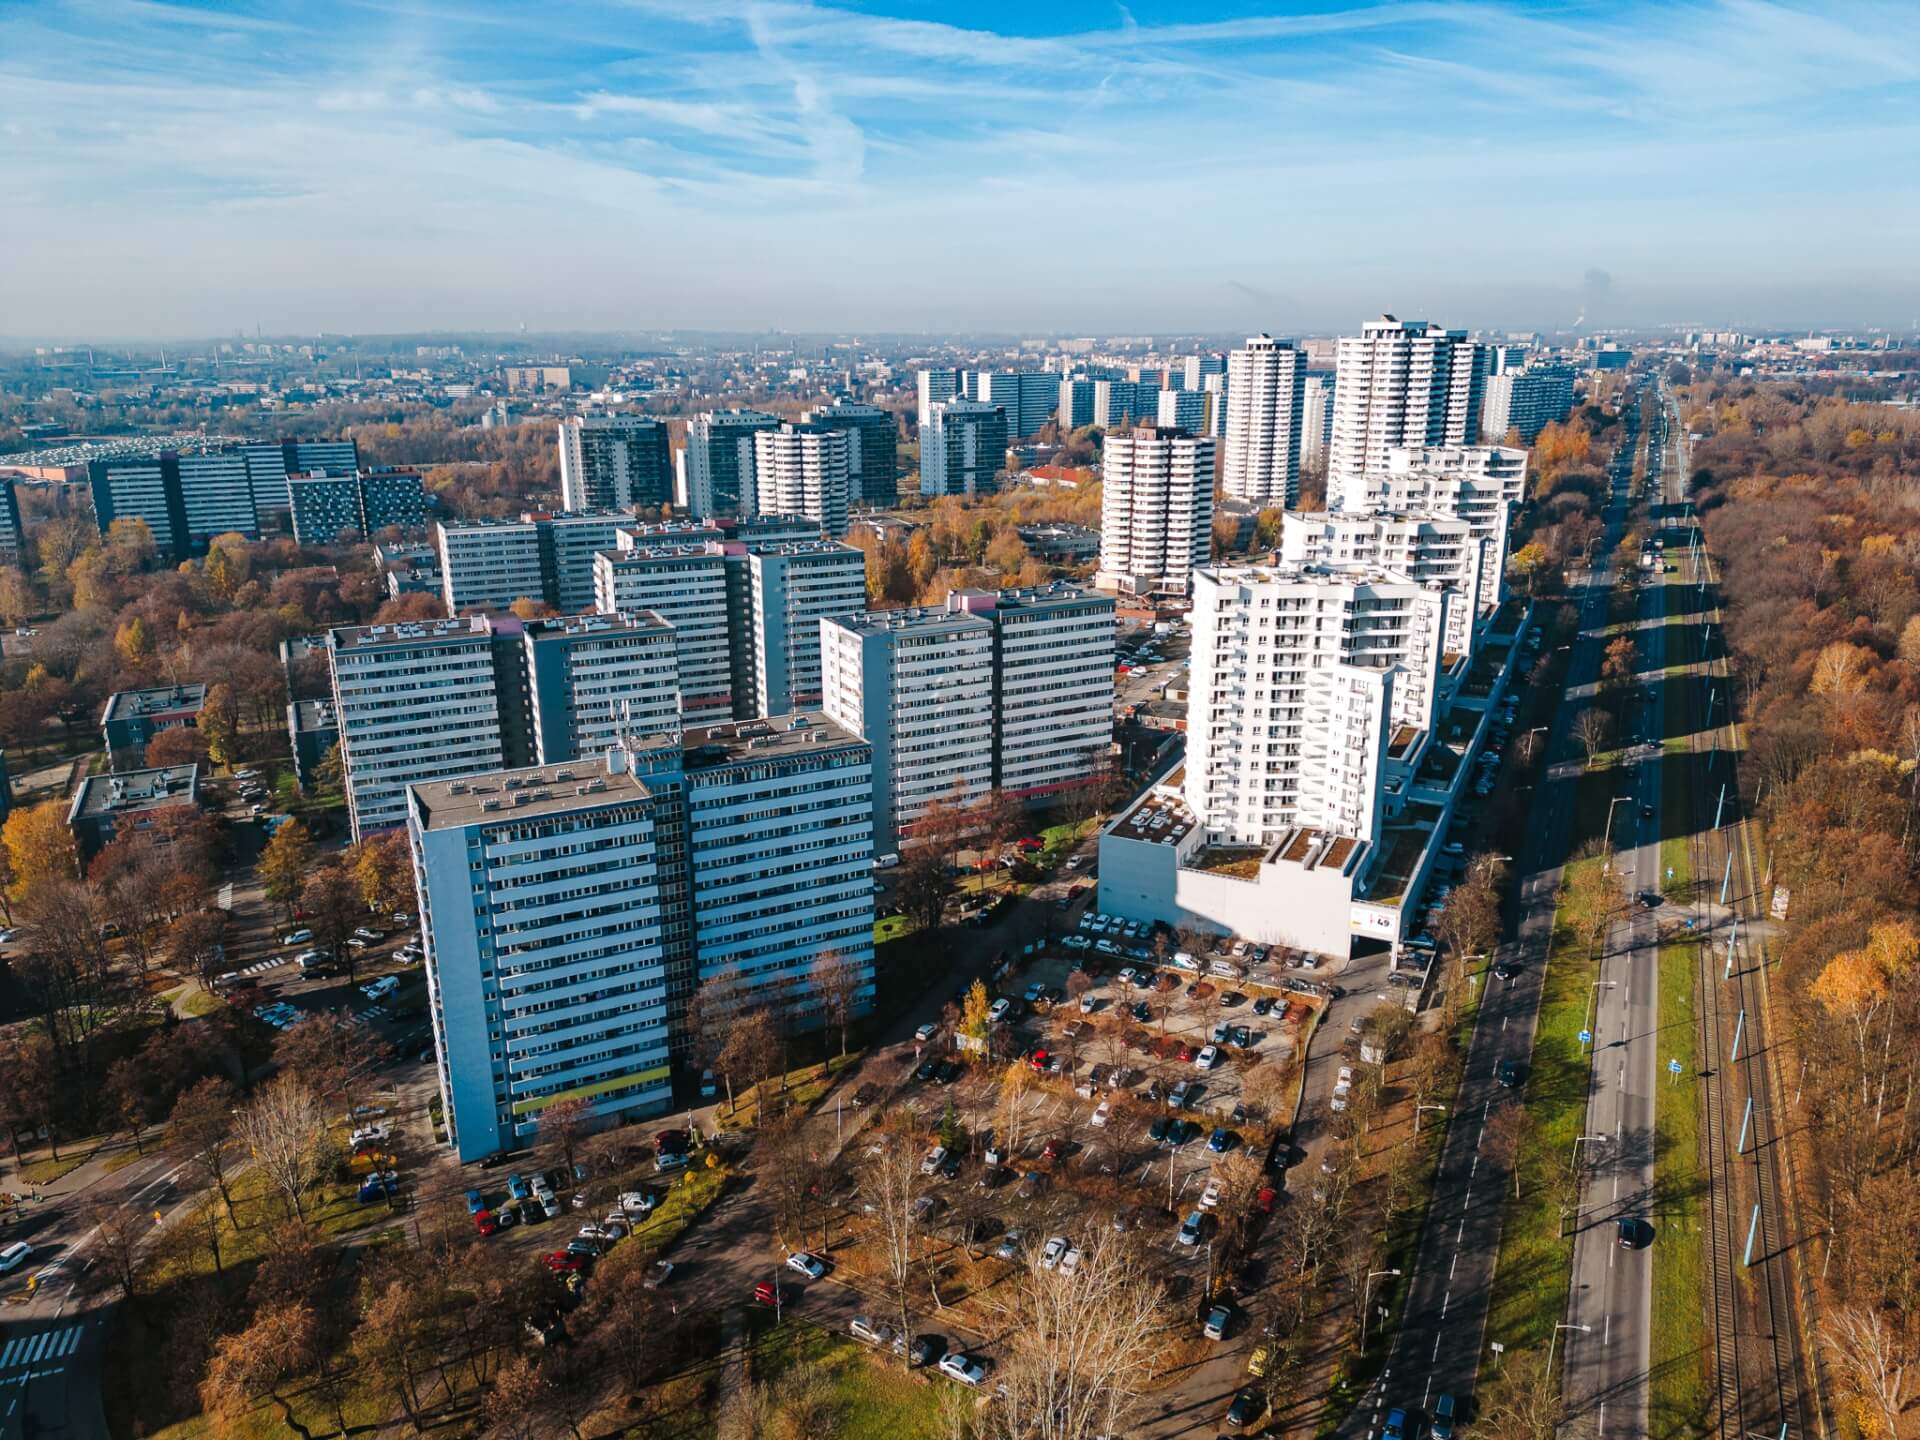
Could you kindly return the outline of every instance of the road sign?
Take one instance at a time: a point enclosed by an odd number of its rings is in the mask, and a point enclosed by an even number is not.
[[[1678,1075],[1682,1073],[1683,1068],[1680,1061],[1676,1058],[1669,1061],[1668,1068],[1669,1072],[1674,1075]]]
[[[1665,873],[1667,881],[1671,882],[1675,876],[1675,872],[1673,866],[1668,866]]]
[[[1586,1045],[1591,1043],[1593,1037],[1591,1031],[1582,1028],[1578,1037],[1581,1044]]]

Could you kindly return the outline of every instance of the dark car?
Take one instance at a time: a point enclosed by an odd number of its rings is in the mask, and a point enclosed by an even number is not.
[[[1500,961],[1494,966],[1494,972],[1497,977],[1506,980],[1512,980],[1522,973],[1524,968],[1519,962],[1509,959]]]
[[[1642,909],[1651,910],[1660,908],[1665,898],[1656,892],[1648,891],[1641,891],[1636,896],[1636,902]]]
[[[951,1084],[960,1074],[959,1066],[955,1062],[948,1060],[942,1060],[936,1068],[933,1078],[935,1084],[942,1086]]]
[[[1252,1427],[1266,1410],[1266,1401],[1263,1393],[1258,1388],[1248,1387],[1237,1393],[1226,1414],[1226,1422],[1235,1428],[1244,1429]]]
[[[1264,1016],[1270,1013],[1273,1007],[1273,1001],[1268,997],[1261,996],[1254,1001],[1252,1008],[1254,1014]]]
[[[1236,1048],[1246,1049],[1251,1047],[1253,1043],[1252,1034],[1249,1027],[1242,1025],[1233,1027],[1230,1033],[1230,1041]]]
[[[1617,1219],[1617,1241],[1621,1248],[1632,1249],[1640,1248],[1650,1237],[1651,1228],[1636,1217],[1622,1216]]]
[[[940,1063],[937,1059],[928,1058],[915,1068],[912,1075],[915,1080],[923,1083],[931,1081]]]
[[[920,1335],[915,1337],[908,1347],[908,1358],[914,1366],[925,1366],[935,1363],[945,1352],[945,1345],[942,1337],[931,1335]]]
[[[1170,1129],[1168,1138],[1170,1144],[1177,1148],[1190,1143],[1199,1133],[1200,1126],[1192,1121],[1182,1119],[1174,1121]]]
[[[1156,1143],[1161,1143],[1167,1140],[1175,1123],[1170,1117],[1160,1116],[1155,1119],[1150,1126],[1148,1133],[1150,1140]]]
[[[1143,1001],[1135,1003],[1132,1009],[1132,1014],[1137,1021],[1144,1023],[1149,1022],[1152,1017],[1151,1009],[1147,1003]]]
[[[1510,1059],[1501,1062],[1498,1071],[1498,1080],[1500,1085],[1506,1088],[1516,1088],[1521,1084],[1523,1076],[1523,1068],[1517,1060]]]

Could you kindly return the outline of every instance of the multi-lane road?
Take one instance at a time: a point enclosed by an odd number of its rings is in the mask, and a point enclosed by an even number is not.
[[[1510,1063],[1524,1075],[1532,1049],[1562,869],[1572,835],[1577,787],[1585,766],[1570,720],[1582,701],[1593,695],[1600,672],[1612,571],[1606,560],[1595,563],[1579,597],[1579,623],[1563,677],[1565,704],[1556,708],[1526,832],[1512,853],[1517,877],[1517,925],[1496,954],[1496,963],[1514,962],[1521,968],[1508,980],[1490,971],[1437,1171],[1426,1224],[1410,1281],[1403,1319],[1381,1379],[1338,1430],[1343,1437],[1373,1437],[1391,1407],[1427,1411],[1440,1394],[1471,1395],[1486,1342],[1501,1341],[1513,1348],[1545,1344],[1547,1336],[1486,1334],[1509,1173],[1486,1143],[1486,1125],[1499,1105],[1519,1102],[1500,1077]],[[1602,555],[1610,555],[1624,524],[1640,413],[1637,406],[1629,415],[1629,437],[1613,461]]]

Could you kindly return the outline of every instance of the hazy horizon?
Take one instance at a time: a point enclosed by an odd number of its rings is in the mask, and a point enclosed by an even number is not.
[[[0,273],[0,330],[15,343],[195,339],[230,335],[701,331],[895,334],[1336,333],[1382,311],[1489,329],[1596,327],[1915,327],[1920,296],[1910,257],[1920,206],[1888,159],[1920,152],[1920,8],[1907,4],[1398,3],[1340,8],[1219,3],[1200,22],[1175,3],[1107,3],[819,6],[794,1],[594,4],[545,15],[493,3],[188,6],[149,0],[69,0],[0,16],[0,70],[13,104],[0,127],[0,179],[9,194],[9,262]]]

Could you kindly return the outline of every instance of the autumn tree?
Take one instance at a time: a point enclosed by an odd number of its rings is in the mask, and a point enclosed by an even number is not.
[[[283,1392],[288,1382],[305,1375],[314,1363],[318,1326],[313,1310],[304,1304],[287,1304],[264,1309],[243,1329],[220,1338],[199,1391],[206,1412],[221,1433],[243,1433],[256,1396],[264,1395],[278,1406],[287,1429],[300,1437],[308,1434]]]
[[[218,765],[232,767],[239,762],[240,713],[233,689],[228,683],[215,683],[208,689],[198,723],[207,738],[210,758]]]
[[[299,908],[304,913],[306,925],[312,930],[316,946],[326,952],[334,964],[347,963],[349,980],[356,978],[358,951],[347,944],[364,913],[358,886],[342,864],[328,864],[312,872],[299,892]]]
[[[590,1099],[576,1096],[557,1100],[540,1109],[537,1119],[537,1131],[541,1143],[548,1147],[571,1179],[574,1175],[580,1144],[596,1122],[595,1107]]]
[[[4,843],[13,880],[9,896],[17,903],[43,881],[74,878],[76,870],[71,834],[66,825],[66,803],[53,800],[11,811],[0,831],[0,845]]]
[[[324,1171],[325,1114],[320,1101],[303,1078],[282,1072],[257,1090],[253,1099],[238,1112],[236,1133],[269,1183],[281,1194],[295,1218],[304,1221],[307,1192]]]
[[[313,846],[310,833],[299,819],[290,819],[275,829],[263,848],[257,867],[266,896],[281,907],[290,920],[313,861]]]

